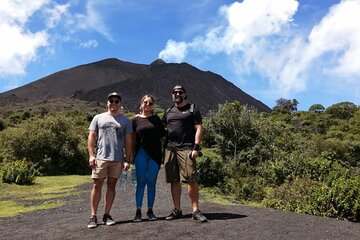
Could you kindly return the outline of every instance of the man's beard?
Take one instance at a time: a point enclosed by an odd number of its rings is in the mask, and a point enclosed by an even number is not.
[[[174,102],[178,104],[183,102],[184,100],[183,96],[178,96],[174,98]]]

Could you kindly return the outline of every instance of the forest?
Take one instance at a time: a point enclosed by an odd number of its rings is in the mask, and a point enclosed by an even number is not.
[[[237,101],[220,105],[204,117],[203,122],[205,129],[202,146],[203,157],[198,159],[201,186],[240,204],[248,204],[352,221],[360,223],[360,107],[350,102],[340,102],[325,108],[320,104],[314,104],[306,111],[297,111],[297,99],[290,100],[281,98],[277,101],[272,113],[261,113]],[[3,183],[32,184],[36,176],[63,175],[80,175],[91,174],[87,163],[87,154],[86,145],[89,123],[96,112],[68,110],[60,111],[48,111],[45,106],[39,111],[17,111],[0,118],[0,179]],[[164,113],[164,109],[156,108],[156,113],[160,116]],[[135,113],[123,113],[131,119]]]

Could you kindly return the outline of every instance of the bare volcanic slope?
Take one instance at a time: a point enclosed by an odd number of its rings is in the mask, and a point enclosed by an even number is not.
[[[6,95],[15,95],[19,98],[25,100],[46,100],[64,97],[75,97],[90,90],[96,89],[103,86],[144,75],[149,71],[147,65],[137,64],[121,61],[117,59],[107,59],[102,61],[96,62],[75,67],[57,72],[18,88],[9,91],[4,93]]]
[[[149,65],[126,62],[113,58],[100,61],[83,65],[57,72],[21,87],[11,90],[0,95],[2,99],[15,98],[21,101],[34,101],[64,98],[77,98],[81,100],[103,102],[105,97],[109,92],[116,91],[120,92],[123,97],[123,105],[125,110],[137,112],[139,100],[144,94],[153,94],[156,98],[156,103],[161,107],[165,109],[172,104],[170,93],[173,86],[180,84],[186,88],[189,96],[189,101],[196,103],[202,112],[206,113],[210,110],[216,109],[219,104],[239,100],[241,104],[247,104],[254,107],[262,112],[271,112],[269,107],[247,94],[219,75],[208,71],[202,71],[186,63],[177,64],[173,63],[166,63],[162,60],[158,59]]]

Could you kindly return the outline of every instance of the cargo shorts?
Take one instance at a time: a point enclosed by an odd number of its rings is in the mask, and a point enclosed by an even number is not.
[[[123,166],[122,162],[118,161],[97,160],[96,160],[96,166],[93,170],[92,168],[92,173],[91,178],[94,179],[110,177],[115,178],[119,178],[120,174],[122,170]]]
[[[198,177],[196,165],[196,160],[191,159],[189,156],[190,150],[171,150],[165,149],[164,162],[166,177],[166,183],[176,182],[180,182],[187,183],[190,181],[197,181]]]

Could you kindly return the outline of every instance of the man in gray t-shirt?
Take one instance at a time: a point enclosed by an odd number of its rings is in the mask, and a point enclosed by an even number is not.
[[[112,116],[107,112],[96,115],[89,126],[89,130],[93,132],[97,132],[97,140],[96,159],[102,160],[113,161],[123,161],[124,155],[123,149],[124,147],[124,136],[132,131],[131,126],[128,118],[122,115]]]
[[[89,165],[92,169],[93,186],[91,192],[90,205],[91,203],[91,217],[87,228],[93,228],[97,227],[97,209],[100,201],[102,188],[105,178],[107,178],[107,190],[105,198],[103,221],[105,225],[113,225],[116,223],[109,214],[115,197],[115,186],[122,170],[126,170],[129,168],[132,155],[132,123],[128,118],[121,114],[121,97],[118,93],[114,92],[108,95],[107,104],[107,112],[96,115],[93,119],[89,127],[88,143],[89,161]],[[124,155],[123,149],[125,149],[125,153]]]

